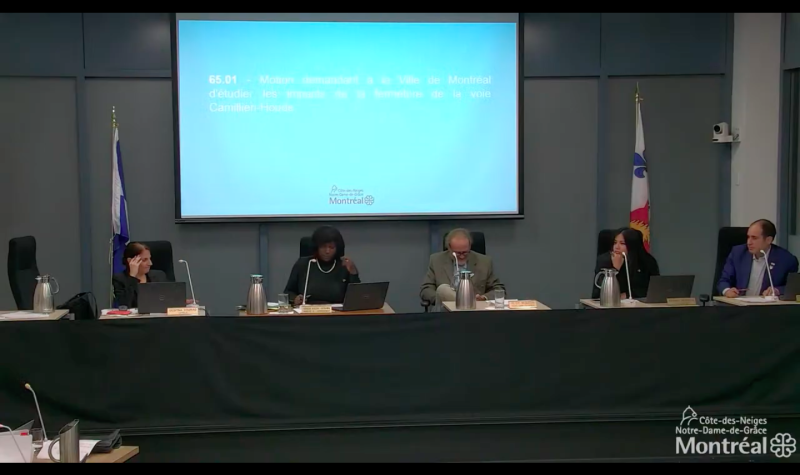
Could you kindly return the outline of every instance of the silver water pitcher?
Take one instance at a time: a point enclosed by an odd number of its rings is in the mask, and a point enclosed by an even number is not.
[[[59,286],[57,280],[49,275],[44,275],[36,277],[37,283],[35,289],[33,303],[33,311],[36,313],[51,313],[55,310],[54,297],[59,291]],[[55,285],[55,290],[52,286]]]
[[[78,428],[79,420],[75,420],[64,426],[59,432],[59,435],[52,441],[48,449],[48,456],[53,462],[60,463],[81,463],[80,454],[80,436]],[[58,443],[59,451],[59,457],[57,460],[53,455],[53,449]]]
[[[473,273],[468,270],[461,270],[459,273],[459,281],[456,290],[456,310],[468,310],[476,308],[476,294],[474,285],[472,281]]]
[[[263,275],[251,275],[251,281],[247,297],[247,313],[253,315],[261,315],[267,313],[267,302],[265,292],[263,285]]]
[[[619,283],[616,277],[619,272],[615,269],[603,269],[595,276],[595,284],[600,290],[600,307],[621,307],[621,295]],[[599,285],[597,281],[599,276],[603,276],[602,283]]]

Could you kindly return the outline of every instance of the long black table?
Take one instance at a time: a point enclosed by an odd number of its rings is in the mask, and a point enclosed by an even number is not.
[[[80,419],[82,431],[122,428],[125,445],[140,445],[140,461],[518,461],[594,459],[669,460],[676,456],[676,428],[689,404],[702,416],[767,417],[771,436],[782,429],[800,437],[800,311],[791,307],[729,308],[691,308],[438,313],[324,317],[249,317],[165,318],[107,321],[4,322],[0,328],[0,422],[10,426],[36,418],[33,400],[23,386],[28,381],[36,388],[51,438],[68,420]]]

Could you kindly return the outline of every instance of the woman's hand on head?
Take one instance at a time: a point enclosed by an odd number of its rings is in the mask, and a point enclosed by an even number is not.
[[[130,258],[128,265],[129,269],[129,273],[131,277],[138,277],[139,273],[139,268],[142,261],[141,257],[137,256],[131,259]]]
[[[621,253],[613,252],[612,250],[611,257],[613,267],[618,270],[621,269],[624,259]]]

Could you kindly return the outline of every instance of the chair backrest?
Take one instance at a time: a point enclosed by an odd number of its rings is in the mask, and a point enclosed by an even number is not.
[[[32,236],[27,236],[23,237],[13,238],[9,241],[9,247],[7,265],[8,278],[12,293],[18,310],[33,310],[33,298],[36,286],[36,277],[40,275],[38,268],[36,256],[36,239]]]
[[[472,243],[471,250],[472,250],[478,253],[486,255],[486,247],[485,236],[483,232],[471,231]],[[447,250],[447,242],[446,244],[447,233],[444,234],[442,245],[443,245],[442,250],[445,251]]]
[[[314,247],[313,242],[311,236],[307,236],[300,239],[300,243],[299,256],[302,257],[306,257],[313,256],[316,250]],[[343,247],[342,251],[342,255],[345,255],[345,250]]]
[[[314,252],[312,240],[310,236],[305,236],[300,239],[300,249],[299,256],[304,257],[313,256]]]
[[[173,259],[173,251],[171,243],[168,241],[143,241],[142,243],[146,245],[150,248],[152,264],[152,269],[163,271],[170,282],[175,282],[175,275]]]
[[[613,229],[604,229],[599,232],[598,237],[597,255],[600,255],[610,251],[613,247],[615,238],[616,236],[617,230]]]
[[[718,239],[716,262],[714,281],[712,287],[712,296],[719,296],[720,294],[717,288],[717,284],[720,278],[725,262],[733,247],[747,243],[747,233],[748,227],[724,227],[719,230]]]

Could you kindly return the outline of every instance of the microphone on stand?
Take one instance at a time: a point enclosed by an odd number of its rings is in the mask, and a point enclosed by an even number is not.
[[[760,250],[761,254],[765,257],[765,264],[769,279],[770,283],[770,286],[772,290],[772,295],[764,298],[767,300],[774,301],[779,300],[775,292],[775,289],[771,275],[771,272],[766,252],[764,250]]]
[[[42,424],[42,429],[44,440],[49,440],[47,436],[44,422],[41,411],[36,394],[32,387],[29,383],[26,383],[24,387],[33,394],[33,396],[38,415],[39,415],[41,426]]]
[[[626,252],[622,252],[622,254],[625,260],[626,270],[628,285],[628,299],[626,300],[633,301],[634,299],[632,294],[632,290],[630,278],[629,265]]]
[[[458,264],[458,258],[456,253],[452,251],[452,254],[454,258],[454,282],[457,286],[460,281],[459,269]]]
[[[199,307],[196,300],[194,291],[192,281],[191,275],[188,262],[182,259],[177,262],[184,264],[186,268],[188,277],[189,278],[190,290],[192,295],[192,299],[193,303],[186,306],[189,307]]]
[[[306,303],[307,289],[310,272],[310,268],[311,264],[317,262],[317,259],[312,258],[311,260],[310,258],[307,268],[307,273],[305,281],[304,291],[303,294],[303,300],[302,305],[305,305]]]

